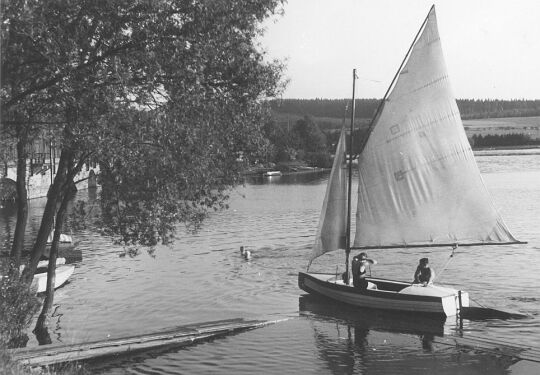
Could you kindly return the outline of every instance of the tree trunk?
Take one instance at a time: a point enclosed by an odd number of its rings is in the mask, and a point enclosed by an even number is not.
[[[21,256],[24,245],[24,239],[26,228],[28,213],[27,190],[26,185],[27,151],[26,153],[27,137],[27,133],[23,130],[18,138],[17,147],[17,178],[16,182],[17,198],[17,218],[13,241],[10,255],[14,264],[15,270],[19,268],[21,261]]]
[[[73,152],[62,150],[57,172],[54,180],[49,190],[46,204],[37,237],[32,250],[28,267],[23,271],[23,278],[26,282],[30,283],[36,270],[39,261],[44,252],[46,245],[48,235],[49,236],[56,212],[57,205],[59,200],[62,199],[65,188],[68,172],[68,166],[73,156]]]
[[[62,202],[57,213],[52,245],[51,246],[47,275],[46,294],[42,309],[37,321],[34,332],[40,345],[50,344],[52,342],[48,330],[48,325],[50,318],[50,313],[52,309],[54,300],[54,292],[55,278],[56,262],[58,255],[58,251],[60,236],[69,199],[69,195],[67,193],[67,189],[64,189]]]

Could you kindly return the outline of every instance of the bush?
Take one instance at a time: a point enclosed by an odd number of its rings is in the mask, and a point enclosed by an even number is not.
[[[18,272],[10,272],[8,267],[5,266],[0,269],[0,274],[8,276],[1,277],[0,284],[0,347],[9,348],[21,347],[25,346],[28,339],[25,333],[34,315],[38,310],[41,304],[40,300],[36,296],[27,285],[19,280]]]
[[[308,164],[310,166],[314,167],[327,168],[331,168],[332,166],[332,159],[329,153],[325,151],[323,152],[309,152],[305,154],[305,160]]]

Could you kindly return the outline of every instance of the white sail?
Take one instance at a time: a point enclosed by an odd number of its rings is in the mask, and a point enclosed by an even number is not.
[[[373,247],[446,244],[499,243],[516,242],[492,204],[490,196],[482,180],[462,124],[458,107],[451,91],[438,32],[435,12],[432,8],[423,31],[415,43],[392,91],[385,102],[366,145],[359,159],[359,184],[354,247]]]
[[[313,259],[327,252],[346,248],[346,236],[347,194],[347,170],[345,162],[345,155],[346,151],[345,142],[345,130],[342,129],[336,150],[334,160],[327,187],[319,222],[317,234],[315,242],[310,259],[310,264]]]

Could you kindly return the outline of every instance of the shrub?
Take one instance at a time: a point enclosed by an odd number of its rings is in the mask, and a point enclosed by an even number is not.
[[[308,164],[313,167],[327,168],[331,168],[332,166],[332,161],[331,157],[329,153],[325,151],[321,152],[310,152],[305,154],[305,159]]]
[[[2,276],[0,280],[0,347],[11,348],[25,346],[27,339],[26,332],[33,316],[38,310],[41,304],[34,292],[24,283],[19,280],[18,272],[9,270],[8,266],[0,267],[0,274],[8,276]]]

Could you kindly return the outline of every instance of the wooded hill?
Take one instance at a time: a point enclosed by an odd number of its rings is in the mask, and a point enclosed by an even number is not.
[[[345,111],[351,100],[346,99],[282,99],[271,101],[271,105],[276,121],[280,123],[288,121],[292,123],[306,115],[313,117],[322,129],[327,130],[340,127],[344,117],[348,118],[350,112]],[[474,99],[458,99],[457,102],[462,119],[500,118],[505,117],[519,117],[540,116],[540,100],[526,100],[522,99],[508,100]],[[356,110],[356,117],[359,125],[367,124],[375,112],[380,100],[372,98],[373,99],[357,99],[355,104]]]

